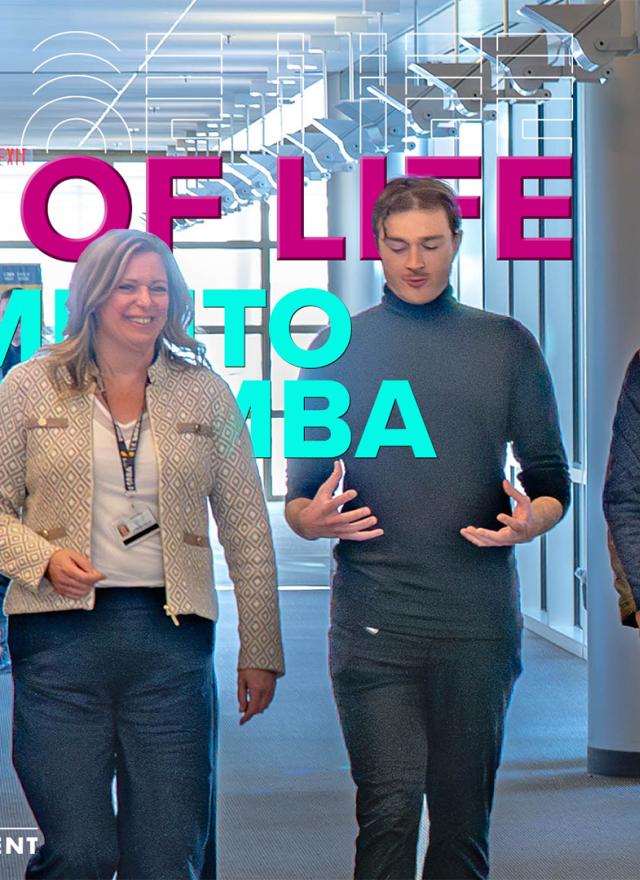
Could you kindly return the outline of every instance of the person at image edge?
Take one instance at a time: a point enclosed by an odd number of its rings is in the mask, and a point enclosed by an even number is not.
[[[638,439],[640,426],[640,352],[636,352],[629,363],[619,397],[612,432],[612,437],[603,494],[603,508],[608,527],[608,544],[615,585],[618,595],[621,624],[632,627],[640,627],[640,446]]]
[[[341,463],[320,459],[289,459],[286,517],[293,530],[306,539],[335,538],[337,567],[333,582],[330,663],[334,692],[356,787],[357,836],[355,878],[415,878],[420,813],[426,793],[430,824],[423,878],[487,878],[489,871],[488,834],[495,778],[500,759],[505,715],[515,680],[520,672],[521,615],[513,546],[543,534],[558,522],[569,505],[569,476],[550,375],[534,337],[516,320],[462,305],[454,297],[448,278],[461,241],[460,218],[454,191],[436,179],[407,177],[393,180],[380,195],[373,210],[373,225],[386,282],[381,304],[353,317],[351,342],[346,352],[330,366],[301,372],[301,378],[335,380],[346,386],[352,402],[345,416],[353,440]],[[408,446],[383,446],[374,459],[354,455],[382,380],[408,380],[438,457],[416,457]],[[503,477],[509,441],[521,468],[522,492]],[[396,405],[386,427],[406,427]],[[325,439],[326,431],[307,429],[307,439]],[[312,345],[321,346],[328,331],[323,331]]]
[[[20,362],[21,346],[21,328],[19,322],[10,342],[5,356],[0,366],[0,381],[5,377],[11,368]],[[0,610],[0,672],[8,672],[11,667],[8,645],[8,628],[6,615]],[[6,287],[0,294],[0,322],[4,318],[12,293],[21,290],[21,287]],[[9,582],[8,578],[0,574],[0,609],[3,604]]]
[[[238,697],[242,723],[268,708],[283,667],[273,544],[262,488],[242,418],[227,384],[206,365],[203,347],[186,334],[193,312],[188,289],[169,248],[156,236],[132,230],[112,230],[88,245],[77,262],[71,281],[64,341],[12,369],[0,385],[0,571],[12,580],[6,598],[14,687],[13,757],[16,771],[45,840],[27,866],[26,878],[111,878],[116,870],[120,880],[181,880],[215,877],[215,686],[212,657],[216,604],[208,529],[208,506],[214,515],[236,593],[239,615]],[[111,792],[116,775],[117,816]]]

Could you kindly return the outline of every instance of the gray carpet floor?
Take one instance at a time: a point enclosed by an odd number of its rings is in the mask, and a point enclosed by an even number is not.
[[[353,789],[328,681],[326,651],[329,593],[325,590],[284,591],[281,595],[288,673],[279,683],[277,697],[269,712],[240,729],[234,693],[237,621],[232,593],[221,591],[221,616],[217,637],[217,668],[220,693],[219,814],[220,877],[224,880],[344,880],[349,876],[354,834]],[[504,756],[496,796],[492,835],[492,878],[505,880],[639,880],[637,819],[640,814],[640,782],[587,776],[585,765],[586,737],[586,663],[530,633],[525,639],[525,671],[516,687],[508,721]],[[19,837],[20,832],[4,830],[34,824],[10,763],[10,676],[1,675],[0,688],[0,879],[15,880],[23,876],[27,854],[5,854],[6,836]],[[284,535],[288,543],[282,575],[284,584],[327,582],[327,543],[304,544]]]

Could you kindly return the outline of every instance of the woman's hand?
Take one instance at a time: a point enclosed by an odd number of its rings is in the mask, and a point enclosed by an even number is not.
[[[276,674],[270,671],[252,668],[238,669],[238,697],[239,711],[243,713],[239,723],[242,725],[251,719],[254,715],[264,712],[268,707],[274,696],[276,681]]]
[[[103,580],[106,576],[95,568],[90,561],[79,552],[72,549],[59,549],[51,556],[44,576],[50,581],[55,591],[64,597],[79,599],[89,594],[98,581]]]

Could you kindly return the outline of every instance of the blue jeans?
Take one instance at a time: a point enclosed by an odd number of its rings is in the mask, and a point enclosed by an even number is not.
[[[334,692],[357,791],[356,808],[359,831],[356,843],[355,876],[359,880],[413,880],[416,872],[416,851],[423,800],[426,793],[430,820],[429,842],[422,878],[458,880],[489,876],[488,834],[495,779],[500,759],[504,719],[514,682],[521,671],[520,640],[429,639],[396,635],[382,630],[350,629],[333,625],[330,634],[330,661]]]
[[[202,876],[205,859],[211,877],[213,845],[215,690],[212,664],[213,622],[193,615],[181,616],[179,628],[163,613],[164,589],[107,589],[98,589],[95,609],[10,616],[9,633],[14,683],[13,761],[28,801],[46,841],[29,862],[26,878],[63,878],[67,880],[110,879],[116,869],[120,880],[193,880]],[[117,814],[114,807],[111,787],[116,774]]]

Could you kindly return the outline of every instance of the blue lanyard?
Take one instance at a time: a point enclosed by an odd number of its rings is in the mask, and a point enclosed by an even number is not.
[[[135,463],[140,437],[143,416],[146,405],[146,390],[142,409],[134,427],[129,447],[127,445],[122,430],[114,418],[102,379],[99,384],[99,388],[103,396],[112,421],[117,443],[123,475],[124,484],[126,494],[135,493],[136,489],[135,474]]]

